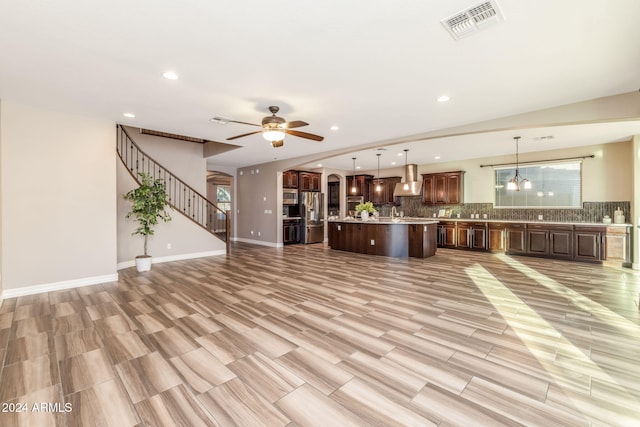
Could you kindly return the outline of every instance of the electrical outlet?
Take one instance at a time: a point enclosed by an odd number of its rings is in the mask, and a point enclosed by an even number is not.
[[[370,244],[372,246],[376,245],[375,244],[375,240],[371,239]]]
[[[252,229],[250,232],[250,235],[254,235],[254,231]]]
[[[543,215],[538,215],[538,220],[543,220]]]
[[[172,244],[171,243],[167,243],[167,249],[172,249]]]
[[[258,230],[257,235],[260,236],[261,234],[260,230],[259,232]]]

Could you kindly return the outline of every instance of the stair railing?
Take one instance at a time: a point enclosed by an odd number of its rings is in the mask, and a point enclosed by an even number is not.
[[[127,132],[123,126],[117,124],[117,152],[122,162],[136,182],[140,183],[139,172],[146,172],[155,179],[163,179],[169,198],[169,203],[171,207],[226,243],[226,252],[229,253],[230,230],[230,211],[223,211],[205,197],[199,193],[141,150]]]

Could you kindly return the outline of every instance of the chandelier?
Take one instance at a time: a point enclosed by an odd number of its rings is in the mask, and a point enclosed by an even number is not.
[[[519,156],[518,147],[520,136],[514,137],[516,144],[516,164],[515,175],[507,184],[507,190],[520,191],[521,186],[526,190],[531,189],[532,185],[530,181],[526,178],[522,178],[519,173]]]

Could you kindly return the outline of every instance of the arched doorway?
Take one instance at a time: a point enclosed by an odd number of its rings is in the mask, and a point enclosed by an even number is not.
[[[222,212],[231,212],[232,208],[233,189],[232,182],[232,176],[223,172],[217,171],[207,171],[207,189],[206,196],[209,201],[217,206]],[[225,222],[225,215],[218,211],[211,215],[210,228],[215,233],[224,233],[226,225]]]
[[[340,216],[341,205],[340,188],[340,176],[334,174],[330,174],[327,178],[327,213],[329,217],[334,216]]]

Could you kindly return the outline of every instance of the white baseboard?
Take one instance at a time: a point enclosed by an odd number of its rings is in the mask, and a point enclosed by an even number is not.
[[[247,243],[272,247],[278,247],[279,243],[261,241],[249,239],[241,238],[237,238],[233,240],[235,241]]]
[[[2,298],[10,298],[23,296],[41,293],[68,289],[105,283],[117,281],[118,279],[118,273],[106,275],[90,277],[65,281],[51,283],[31,286],[13,289],[5,289],[2,294]]]
[[[176,261],[199,258],[204,257],[226,255],[226,250],[219,250],[215,251],[210,251],[193,253],[183,254],[161,257],[152,257],[152,264],[156,264],[168,262]],[[135,260],[122,262],[117,264],[117,270],[133,267],[135,266]]]

